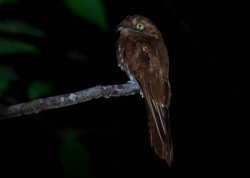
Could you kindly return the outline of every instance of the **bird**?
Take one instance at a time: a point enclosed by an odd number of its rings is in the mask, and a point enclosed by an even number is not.
[[[171,89],[169,81],[169,61],[168,52],[161,33],[154,23],[146,17],[139,15],[131,15],[122,20],[120,24],[117,26],[117,30],[120,34],[116,43],[116,56],[118,61],[118,65],[128,76],[131,82],[138,84],[142,97],[145,98],[148,122],[150,144],[158,157],[165,161],[170,167],[173,161],[173,150],[170,126],[169,109],[171,97]]]

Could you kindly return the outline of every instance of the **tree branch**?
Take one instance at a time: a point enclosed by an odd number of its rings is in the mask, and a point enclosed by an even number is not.
[[[62,95],[54,96],[46,98],[39,99],[32,101],[15,105],[9,106],[0,110],[0,120],[3,120],[9,118],[17,117],[23,115],[23,114],[28,115],[34,113],[39,113],[40,111],[64,107],[81,103],[85,102],[102,97],[106,98],[124,96],[132,95],[139,92],[139,86],[135,83],[130,83],[129,81],[129,83],[117,85],[101,86],[97,86],[80,91]]]

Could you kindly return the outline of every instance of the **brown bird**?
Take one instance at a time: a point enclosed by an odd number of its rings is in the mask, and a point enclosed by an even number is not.
[[[120,36],[117,42],[117,50],[116,52],[119,66],[124,70],[132,82],[136,82],[139,86],[141,90],[141,95],[146,99],[148,114],[148,122],[151,146],[153,147],[156,153],[161,159],[166,160],[167,164],[171,165],[173,158],[173,152],[170,128],[169,109],[171,94],[169,79],[169,62],[168,53],[161,34],[157,27],[147,18],[139,15],[135,15],[131,16],[127,16],[119,25],[117,30],[120,32]]]

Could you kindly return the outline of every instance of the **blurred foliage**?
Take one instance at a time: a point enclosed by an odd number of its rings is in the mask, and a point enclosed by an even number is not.
[[[10,3],[14,3],[18,1],[19,0],[0,0],[0,7],[1,5],[7,3],[5,4]]]
[[[25,53],[38,53],[40,50],[34,46],[28,43],[15,40],[0,38],[0,55],[4,54],[8,54]]]
[[[88,152],[84,146],[80,141],[80,139],[81,131],[76,130],[76,129],[69,128],[64,130],[61,133],[62,144],[60,148],[60,155],[61,159],[64,169],[65,173],[65,177],[70,178],[83,178],[81,177],[88,178],[93,177],[92,175],[91,168],[91,164]]]
[[[104,5],[101,0],[63,0],[71,11],[85,20],[95,24],[104,31],[108,31],[108,22],[106,12]]]
[[[28,88],[28,95],[31,100],[36,99],[40,97],[46,96],[47,95],[51,93],[53,88],[51,83],[40,81],[34,81]]]
[[[29,25],[22,21],[14,19],[6,19],[0,21],[0,33],[4,35],[4,34],[8,34],[8,38],[0,37],[0,56],[6,55],[17,54],[32,54],[41,52],[37,47],[29,43],[22,40],[18,40],[16,35],[26,35],[40,38],[45,36],[45,34],[42,30],[35,27],[31,25]],[[100,0],[64,0],[65,3],[70,10],[75,14],[79,16],[83,19],[97,25],[101,29],[104,31],[108,31],[108,23],[107,19],[106,10],[102,1]],[[40,96],[48,94],[48,92],[51,92],[51,86],[46,85],[37,83],[32,83],[27,92],[30,99],[34,99]],[[86,60],[86,56],[85,54],[73,51],[74,52],[68,52],[67,55],[70,59],[79,60]],[[18,2],[18,0],[0,0],[0,6],[3,4],[8,4]],[[8,82],[1,82],[2,92],[7,90],[9,86]],[[2,70],[0,74],[0,79],[3,80],[3,76],[7,76],[8,73],[5,74],[6,70]],[[15,73],[16,77],[19,75]],[[11,67],[8,68],[11,70]]]
[[[15,55],[16,58],[18,54],[30,54],[39,53],[43,51],[38,48],[31,43],[25,41],[26,37],[31,38],[42,38],[46,35],[44,31],[32,25],[20,20],[14,16],[16,19],[4,18],[6,19],[1,18],[0,23],[0,59],[2,59],[10,55]],[[81,132],[74,129],[67,129],[62,131],[61,132],[61,139],[62,143],[59,151],[65,174],[64,177],[76,178],[87,177],[93,177],[91,162],[88,151],[80,141]],[[78,16],[82,19],[93,24],[98,28],[105,32],[108,32],[108,23],[106,10],[102,1],[100,0],[64,0],[65,5],[69,8],[71,12]],[[40,98],[52,93],[53,85],[47,81],[39,81],[32,78],[33,82],[27,84],[27,95],[30,100]],[[1,60],[0,63],[0,95],[9,90],[12,82],[19,79],[18,75],[11,66],[1,65]],[[73,48],[72,50],[67,52],[61,51],[71,60],[85,61],[87,57],[85,54]],[[18,2],[18,0],[0,0],[0,9],[4,4],[12,6],[10,3]],[[12,96],[4,96],[6,100],[12,99]],[[18,3],[16,3],[15,8],[19,9]],[[3,104],[10,104],[8,101]]]
[[[23,34],[32,36],[37,37],[42,37],[45,35],[44,32],[30,25],[28,25],[23,22],[15,20],[6,20],[4,21],[0,21],[0,32],[14,35],[19,34]],[[0,55],[5,54],[27,53],[36,53],[40,52],[40,50],[31,44],[24,42],[11,39],[1,38],[0,39]]]
[[[32,36],[37,37],[44,37],[45,33],[41,30],[25,23],[21,21],[15,20],[6,20],[4,21],[0,21],[0,32],[15,34],[23,34]]]
[[[18,75],[16,73],[11,67],[3,65],[0,65],[0,95],[7,90],[13,81],[18,80]]]

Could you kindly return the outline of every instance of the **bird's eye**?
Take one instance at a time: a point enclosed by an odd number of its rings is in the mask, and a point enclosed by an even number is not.
[[[145,27],[143,23],[137,23],[136,25],[136,29],[140,31],[143,31]]]

